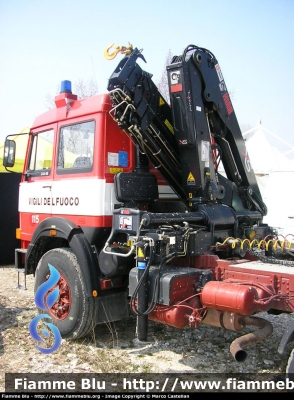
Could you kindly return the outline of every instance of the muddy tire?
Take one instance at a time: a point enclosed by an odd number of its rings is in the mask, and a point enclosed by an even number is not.
[[[94,326],[94,297],[86,297],[85,290],[85,285],[78,262],[76,257],[70,248],[56,248],[45,253],[39,262],[36,270],[34,291],[36,295],[37,289],[49,278],[50,273],[48,264],[52,265],[60,274],[60,279],[54,288],[59,287],[59,295],[54,305],[47,312],[39,308],[39,313],[48,313],[52,319],[53,323],[59,330],[63,338],[74,340],[87,335],[91,331]]]

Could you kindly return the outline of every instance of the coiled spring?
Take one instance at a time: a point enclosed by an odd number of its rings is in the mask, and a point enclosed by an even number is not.
[[[294,234],[289,234],[285,236],[279,234],[274,237],[270,235],[262,239],[258,239],[255,237],[254,239],[250,240],[246,238],[244,239],[229,237],[225,239],[223,243],[217,242],[216,246],[230,245],[233,250],[238,246],[242,250],[247,247],[249,250],[253,250],[253,248],[257,248],[259,250],[264,250],[268,251],[270,247],[275,251],[279,250],[283,250],[294,251],[294,245],[292,248],[292,242],[294,243]]]

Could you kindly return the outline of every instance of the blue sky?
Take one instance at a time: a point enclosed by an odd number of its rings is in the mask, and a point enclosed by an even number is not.
[[[142,48],[147,64],[142,63],[142,68],[153,74],[154,82],[160,78],[165,67],[165,59],[169,50],[175,55],[181,54],[187,45],[192,44],[209,49],[217,58],[223,73],[228,89],[232,94],[232,101],[240,127],[254,127],[260,118],[265,127],[294,146],[294,120],[293,116],[294,76],[294,0],[154,0],[144,1],[126,0],[122,1],[78,0],[0,0],[0,142],[9,134],[13,134],[32,124],[35,117],[46,110],[45,98],[48,93],[55,95],[56,89],[63,79],[74,81],[94,79],[98,85],[99,93],[106,92],[108,79],[122,56],[110,61],[103,58],[103,50],[108,44],[126,45],[130,42],[135,47]]]

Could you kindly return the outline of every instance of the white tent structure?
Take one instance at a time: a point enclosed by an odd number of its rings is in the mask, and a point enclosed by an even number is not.
[[[291,155],[294,156],[294,147],[265,128],[259,123],[256,127],[243,133],[245,143],[250,159],[250,161],[256,176],[263,200],[267,206],[268,212],[264,219],[265,223],[278,229],[278,232],[284,235],[290,234],[294,234],[294,189],[293,185],[294,179],[294,159],[287,158]]]

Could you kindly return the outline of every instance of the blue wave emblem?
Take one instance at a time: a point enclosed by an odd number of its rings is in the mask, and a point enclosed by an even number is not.
[[[49,354],[57,350],[61,344],[61,335],[57,327],[54,325],[50,323],[44,321],[44,322],[51,330],[54,336],[54,343],[52,347],[50,348],[45,348],[38,346],[35,347],[40,351],[45,354]],[[30,322],[29,329],[32,338],[39,342],[44,342],[44,341],[39,335],[37,331],[37,325],[40,320],[44,318],[51,319],[51,317],[46,314],[41,314],[37,316]],[[43,329],[42,328],[42,332],[46,338],[47,338],[51,337],[47,330]]]
[[[45,294],[56,285],[60,278],[60,275],[58,271],[50,264],[48,264],[50,272],[50,276],[48,280],[41,285],[40,286],[37,290],[35,296],[35,304],[40,308],[45,311],[51,308],[57,299],[59,294],[59,288],[57,287],[53,292],[49,293],[46,300],[47,304],[47,306],[44,301]]]
[[[59,294],[59,287],[56,287],[52,292],[48,293],[57,283],[60,279],[60,275],[58,271],[50,264],[48,264],[50,272],[50,276],[48,280],[41,285],[37,290],[35,296],[35,302],[36,306],[43,310],[47,311],[53,306],[57,299]],[[50,348],[45,348],[37,346],[35,347],[44,354],[49,354],[53,352],[58,349],[61,344],[61,336],[60,332],[56,326],[51,323],[43,321],[50,329],[49,332],[45,329],[42,329],[42,332],[45,338],[50,338],[50,332],[54,334],[54,345]],[[30,334],[32,338],[39,342],[45,342],[39,335],[37,331],[37,326],[39,321],[45,318],[48,319],[52,319],[49,315],[45,314],[40,314],[33,319],[30,324],[29,327]],[[45,297],[48,292],[46,299]]]

